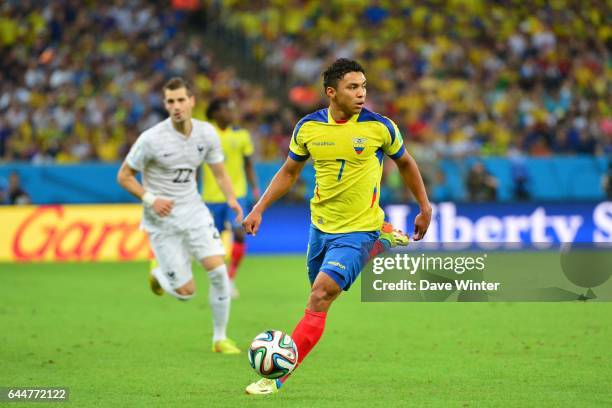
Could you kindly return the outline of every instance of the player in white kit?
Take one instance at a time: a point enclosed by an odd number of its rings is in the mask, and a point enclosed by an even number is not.
[[[234,195],[230,179],[225,170],[223,163],[224,158],[219,138],[211,124],[191,118],[195,100],[189,85],[181,78],[173,78],[164,85],[164,103],[170,117],[142,133],[132,147],[119,171],[117,179],[121,186],[143,201],[144,206],[141,226],[147,234],[159,266],[152,271],[152,282],[159,287],[159,295],[164,291],[181,300],[187,300],[194,296],[196,289],[191,270],[191,259],[195,257],[208,272],[210,282],[209,299],[213,317],[213,351],[228,354],[235,354],[240,352],[233,341],[227,338],[226,331],[230,306],[230,284],[224,259],[224,249],[220,236],[208,209],[202,201],[197,188],[196,175],[201,163],[207,163],[226,198],[229,206],[237,215],[237,221],[242,219],[242,210]],[[142,173],[143,185],[139,183],[135,176],[138,171]]]

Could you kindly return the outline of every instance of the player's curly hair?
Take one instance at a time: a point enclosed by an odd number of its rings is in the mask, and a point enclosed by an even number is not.
[[[361,72],[365,74],[364,68],[356,61],[344,58],[338,59],[326,69],[323,73],[323,85],[325,90],[328,87],[337,88],[338,83],[344,76],[346,74],[350,72]]]

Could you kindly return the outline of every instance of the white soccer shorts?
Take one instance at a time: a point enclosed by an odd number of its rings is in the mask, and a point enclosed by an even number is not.
[[[217,255],[225,256],[225,252],[220,235],[210,218],[206,217],[206,220],[194,221],[190,226],[183,230],[168,232],[152,232],[148,234],[150,243],[158,263],[162,271],[166,276],[174,289],[180,288],[192,278],[192,259],[200,261],[204,258]]]

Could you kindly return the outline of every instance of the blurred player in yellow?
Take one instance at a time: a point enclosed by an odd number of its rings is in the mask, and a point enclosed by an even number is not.
[[[371,256],[378,252],[376,246],[390,247],[397,244],[390,233],[389,226],[383,224],[384,213],[379,204],[383,156],[387,155],[394,160],[407,186],[413,193],[420,207],[420,211],[415,220],[414,240],[422,239],[430,225],[432,211],[419,170],[415,162],[405,149],[400,132],[393,121],[364,107],[366,96],[366,80],[364,70],[355,60],[338,59],[323,73],[325,93],[329,100],[329,107],[307,115],[298,122],[293,132],[288,159],[274,177],[264,194],[243,223],[246,232],[255,235],[259,229],[264,211],[275,201],[288,192],[297,179],[307,160],[312,157],[316,174],[316,184],[311,203],[311,224],[307,258],[307,267],[311,288],[305,313],[291,335],[298,349],[299,365],[322,337],[328,311],[335,299],[352,285]],[[277,392],[288,377],[274,380],[264,378],[247,386],[247,394],[268,394]]]
[[[235,125],[236,109],[235,103],[231,100],[226,98],[216,98],[211,101],[205,114],[215,128],[220,138],[225,161],[224,163],[231,180],[232,185],[237,198],[242,208],[247,208],[247,182],[251,189],[254,199],[258,200],[260,195],[252,157],[254,149],[250,135],[248,131]],[[211,212],[216,226],[219,231],[224,231],[228,225],[233,233],[233,240],[228,271],[232,289],[232,298],[239,297],[235,282],[236,272],[246,252],[245,233],[241,225],[235,222],[235,215],[228,205],[224,195],[215,180],[214,175],[208,166],[203,166],[203,199]]]

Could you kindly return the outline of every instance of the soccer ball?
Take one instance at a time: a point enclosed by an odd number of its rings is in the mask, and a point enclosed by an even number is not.
[[[298,361],[298,353],[297,348],[292,338],[287,334],[281,331],[273,330],[268,330],[257,335],[253,340],[248,351],[249,362],[252,368],[260,375],[266,378],[273,379],[280,378],[290,373],[295,367]]]

